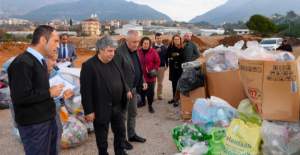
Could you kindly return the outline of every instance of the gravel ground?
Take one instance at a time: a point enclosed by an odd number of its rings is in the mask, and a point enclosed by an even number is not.
[[[137,125],[136,129],[138,134],[143,137],[147,138],[147,142],[143,144],[133,143],[134,149],[128,152],[131,155],[172,155],[177,152],[175,144],[173,144],[170,132],[176,125],[182,124],[181,120],[176,120],[174,116],[174,112],[179,110],[167,104],[167,100],[169,100],[171,96],[171,85],[166,76],[164,83],[165,84],[164,93],[164,98],[166,99],[160,101],[156,100],[154,104],[155,114],[149,114],[147,107],[139,108],[138,110]],[[11,116],[9,110],[0,110],[0,145],[1,155],[20,155],[24,154],[23,147],[19,142],[12,134],[11,129],[12,125]],[[95,139],[95,135],[90,133],[88,140],[82,145],[76,148],[61,151],[61,155],[96,155],[97,151]],[[113,137],[111,131],[109,134],[109,153],[113,155]],[[166,75],[168,75],[167,71]]]

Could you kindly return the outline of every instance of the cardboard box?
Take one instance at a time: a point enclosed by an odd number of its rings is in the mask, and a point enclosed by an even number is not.
[[[241,78],[246,94],[249,98],[255,105],[258,111],[261,115],[263,119],[269,120],[288,121],[299,121],[300,104],[299,77],[299,66],[300,59],[294,61],[286,62],[264,61],[244,60],[240,60],[240,70]]]
[[[239,70],[231,70],[233,71],[215,72],[207,72],[206,75],[208,91],[209,96],[215,96],[220,98],[226,101],[233,106],[237,108],[239,104],[243,99],[247,98],[246,94],[244,93],[244,89],[242,83],[240,79],[240,75]]]
[[[182,94],[180,94],[181,111],[181,115],[182,119],[191,119],[192,112],[193,106],[195,102],[198,98],[206,98],[205,87],[200,87],[196,89],[190,92],[189,91],[189,96],[185,96]]]

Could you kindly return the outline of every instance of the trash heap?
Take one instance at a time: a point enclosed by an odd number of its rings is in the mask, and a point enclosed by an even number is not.
[[[177,155],[256,155],[260,154],[269,155],[295,155],[300,154],[300,76],[300,59],[296,59],[292,53],[275,51],[267,51],[254,41],[246,42],[241,41],[230,47],[226,47],[222,45],[204,52],[205,62],[201,66],[205,66],[203,90],[197,89],[190,91],[190,107],[186,107],[186,103],[181,103],[181,109],[191,108],[192,114],[189,118],[182,113],[183,120],[192,120],[185,124],[175,127],[172,131],[172,138],[179,152]],[[185,95],[180,102],[187,102]]]

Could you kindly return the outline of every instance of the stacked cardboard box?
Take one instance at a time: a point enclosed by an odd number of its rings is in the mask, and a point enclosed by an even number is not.
[[[255,105],[258,111],[261,115],[263,119],[267,120],[290,121],[299,121],[300,104],[299,77],[299,66],[300,58],[299,60],[286,62],[266,61],[240,60],[241,79],[246,93],[248,97]]]

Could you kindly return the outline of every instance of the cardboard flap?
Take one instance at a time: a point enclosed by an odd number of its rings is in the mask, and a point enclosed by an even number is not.
[[[209,94],[211,96],[215,96],[223,99],[233,106],[237,108],[241,100],[245,99],[246,97],[240,77],[239,70],[232,70],[234,71],[214,72],[207,72],[207,78]]]
[[[263,85],[264,61],[246,60],[240,60],[239,63],[240,71],[240,75],[242,83],[244,87],[244,90],[247,96],[251,101],[251,102],[255,104],[256,109],[260,114],[262,110],[261,107],[262,107],[263,95]]]

